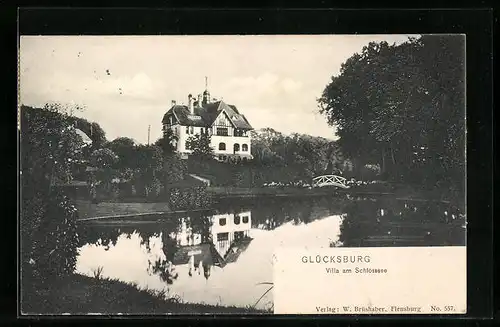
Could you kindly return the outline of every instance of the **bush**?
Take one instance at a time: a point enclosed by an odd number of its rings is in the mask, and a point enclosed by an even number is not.
[[[212,203],[212,199],[211,195],[207,190],[206,186],[195,186],[193,187],[173,187],[168,190],[168,202],[171,210],[183,210],[198,209],[209,208]]]
[[[44,278],[56,278],[71,274],[75,270],[78,242],[78,237],[76,228],[77,210],[70,202],[69,198],[59,189],[54,189],[49,193],[26,189],[23,193],[21,224],[22,258],[23,277]]]

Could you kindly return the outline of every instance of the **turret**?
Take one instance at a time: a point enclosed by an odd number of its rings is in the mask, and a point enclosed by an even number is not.
[[[205,91],[203,93],[203,100],[202,105],[204,106],[210,103],[210,94],[208,90],[208,79],[209,78],[205,77]]]
[[[208,90],[205,90],[203,93],[203,100],[202,102],[203,106],[208,105],[206,104],[210,103],[210,94]]]
[[[188,96],[188,107],[191,115],[194,115],[194,102],[193,104],[194,99],[192,95],[190,93]]]

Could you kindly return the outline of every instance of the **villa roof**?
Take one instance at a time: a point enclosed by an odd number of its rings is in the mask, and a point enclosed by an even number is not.
[[[194,263],[196,267],[200,261],[206,264],[223,267],[230,263],[236,262],[241,254],[247,249],[252,240],[253,239],[248,237],[233,242],[223,259],[215,248],[214,244],[206,243],[190,246],[183,246],[178,249],[175,254],[172,263],[175,265],[187,264],[191,256],[194,256]]]
[[[166,122],[168,116],[172,114],[176,117],[181,125],[186,126],[207,127],[211,126],[222,111],[224,110],[236,128],[245,129],[249,130],[253,129],[244,115],[240,114],[236,106],[227,104],[222,101],[218,101],[216,102],[210,103],[202,107],[200,106],[194,107],[194,115],[191,115],[189,109],[186,105],[175,105],[170,108],[164,116],[162,122]]]
[[[213,265],[219,263],[222,259],[215,249],[214,250],[212,244],[205,243],[197,245],[189,246],[184,246],[178,249],[175,254],[172,263],[176,265],[188,264],[191,254],[194,256],[195,266],[201,261],[206,264]]]
[[[233,243],[226,254],[223,262],[222,267],[230,263],[236,262],[239,257],[248,247],[252,240],[253,239],[248,237],[236,241],[234,242]]]

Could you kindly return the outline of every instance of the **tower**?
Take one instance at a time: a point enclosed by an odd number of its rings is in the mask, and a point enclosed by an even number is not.
[[[203,100],[202,105],[204,106],[210,103],[210,94],[208,90],[208,77],[205,77],[205,91],[203,93]]]

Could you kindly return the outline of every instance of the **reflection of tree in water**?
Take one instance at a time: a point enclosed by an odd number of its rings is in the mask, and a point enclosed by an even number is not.
[[[109,249],[110,244],[116,245],[118,237],[123,236],[130,240],[133,234],[139,235],[140,246],[144,246],[148,254],[152,254],[158,257],[153,260],[148,260],[148,273],[158,275],[162,280],[168,284],[172,284],[177,277],[174,267],[171,263],[177,247],[176,240],[169,236],[178,229],[178,219],[171,219],[163,223],[157,224],[143,224],[139,226],[124,225],[119,227],[109,226],[85,226],[80,229],[80,237],[82,244],[94,244],[99,246],[103,246],[105,250]],[[152,253],[150,241],[154,237],[161,239],[164,257],[160,254]]]
[[[208,243],[212,242],[210,230],[213,224],[212,220],[210,216],[204,213],[193,213],[188,221],[188,225],[192,230],[192,234],[197,234],[201,235],[201,243]]]
[[[345,209],[346,213],[341,226],[340,242],[347,247],[378,246],[413,246],[424,245],[428,246],[449,245],[463,245],[465,241],[465,215],[457,208],[445,203],[433,202],[402,201],[385,199],[378,201],[354,201]]]
[[[160,256],[152,262],[148,260],[149,267],[148,268],[148,272],[159,276],[161,280],[171,285],[178,276],[178,275],[173,264],[172,263],[174,255],[177,250],[177,243],[175,239],[171,237],[172,232],[168,229],[164,229],[160,232],[158,232],[149,230],[141,231],[141,236],[142,240],[140,244],[144,244],[149,252],[151,251],[149,243],[152,236],[161,238],[162,244],[162,249],[165,259]]]
[[[174,265],[168,260],[156,259],[153,264],[148,260],[149,264],[148,271],[152,274],[158,275],[162,281],[170,285],[178,278],[178,274],[175,270]]]
[[[299,198],[288,199],[266,198],[255,200],[254,204],[250,203],[247,206],[252,213],[252,227],[257,228],[263,228],[269,230],[274,229],[288,222],[292,222],[295,226],[302,223],[307,224],[315,220],[329,216],[343,213],[343,208],[345,205],[345,199],[337,197],[330,196],[328,197],[321,197]]]
[[[79,232],[80,247],[86,244],[91,244],[99,246],[103,246],[106,251],[110,249],[110,245],[115,246],[117,242],[118,237],[122,234],[121,228],[110,226],[79,226]]]

